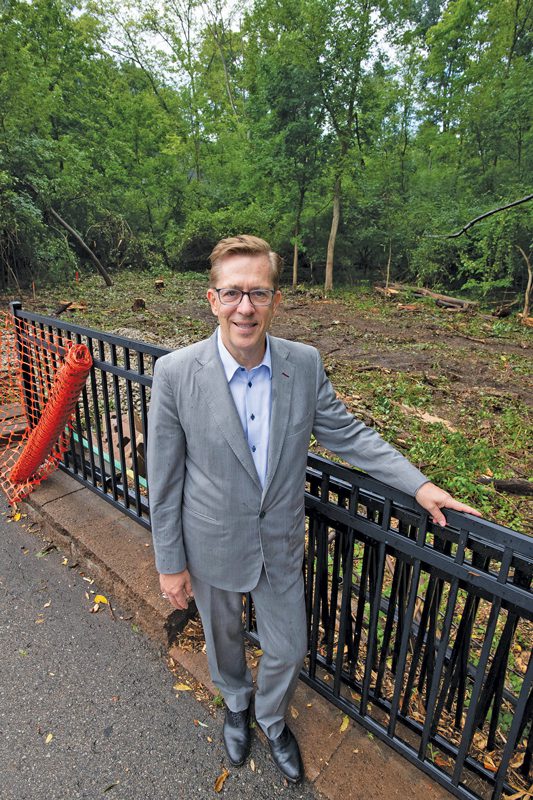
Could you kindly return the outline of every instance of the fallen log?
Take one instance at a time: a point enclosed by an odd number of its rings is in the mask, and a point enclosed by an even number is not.
[[[374,290],[381,295],[389,299],[396,296],[400,293],[400,290],[389,287],[385,287],[375,286]]]
[[[69,312],[74,311],[87,311],[87,303],[83,301],[79,302],[71,301],[61,301],[61,303],[54,313],[54,316],[58,316],[63,313],[67,311]]]
[[[482,476],[477,479],[478,483],[485,485],[493,485],[496,490],[498,491],[525,496],[533,496],[533,482],[531,481],[519,479],[495,479],[488,476]]]
[[[60,316],[60,315],[68,309],[72,305],[72,301],[65,301],[67,302],[62,302],[55,310],[53,315],[56,317]]]
[[[473,308],[478,305],[477,301],[473,301],[449,296],[435,292],[426,288],[395,283],[390,285],[386,290],[378,285],[374,287],[378,292],[383,294],[387,293],[389,294],[403,292],[410,292],[417,296],[426,296],[442,303],[446,303],[449,306],[464,308]]]
[[[434,292],[426,288],[410,287],[411,292],[418,296],[426,296],[447,304],[450,306],[458,306],[464,308],[471,308],[476,306],[477,302],[449,296]]]
[[[459,305],[453,304],[447,301],[440,300],[436,300],[435,302],[437,306],[442,308],[447,311],[452,312],[461,312],[467,310],[467,307],[463,305]]]
[[[519,303],[518,299],[515,299],[513,302],[503,303],[496,307],[492,312],[492,316],[498,318],[505,318],[509,316],[513,313],[513,308]]]

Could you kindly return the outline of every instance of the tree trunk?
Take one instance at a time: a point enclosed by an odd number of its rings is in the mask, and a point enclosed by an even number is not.
[[[300,191],[294,231],[294,238],[295,236],[293,255],[293,277],[292,284],[294,288],[298,282],[298,254],[299,250],[298,243],[298,239],[300,228],[300,222],[305,196],[305,188],[300,187]]]
[[[392,240],[390,237],[389,242],[389,250],[387,266],[386,273],[386,280],[385,287],[386,291],[389,287],[390,277],[390,272],[392,253]]]
[[[102,276],[107,286],[112,286],[113,282],[110,276],[95,254],[84,241],[78,232],[71,227],[53,208],[49,207],[49,211],[51,215],[75,240],[78,244],[89,256]]]
[[[333,288],[333,273],[335,245],[340,216],[341,192],[341,179],[340,175],[336,178],[334,190],[333,211],[331,227],[328,242],[325,281],[324,287],[325,293]]]
[[[521,247],[517,245],[517,248],[523,257],[525,261],[528,273],[528,280],[526,290],[525,289],[524,306],[522,316],[523,321],[529,317],[530,309],[530,300],[533,283],[533,272],[531,262],[529,258]]]

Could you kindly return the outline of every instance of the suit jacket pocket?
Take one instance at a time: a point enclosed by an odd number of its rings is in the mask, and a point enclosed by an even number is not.
[[[184,504],[182,508],[182,514],[185,516],[191,515],[190,516],[195,517],[200,521],[204,523],[208,523],[209,525],[220,526],[221,522],[218,520],[204,514],[203,513],[191,508],[190,506]]]

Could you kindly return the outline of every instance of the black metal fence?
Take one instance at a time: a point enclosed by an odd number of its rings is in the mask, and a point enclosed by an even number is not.
[[[519,783],[530,780],[533,744],[533,592],[533,539],[486,521],[447,511],[448,527],[434,526],[412,498],[359,472],[309,454],[306,499],[308,542],[304,567],[308,618],[309,656],[301,676],[305,682],[460,798],[498,800],[504,791],[518,797]],[[12,304],[22,348],[29,352],[44,332],[87,344],[95,362],[77,410],[70,452],[66,453],[62,469],[149,529],[148,500],[144,452],[153,364],[166,350],[23,311],[19,304]],[[30,359],[22,381],[39,381],[39,358]],[[249,603],[247,619],[249,635],[253,639],[253,614]]]

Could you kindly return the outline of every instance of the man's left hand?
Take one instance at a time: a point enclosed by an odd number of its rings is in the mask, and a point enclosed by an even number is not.
[[[446,525],[446,519],[441,510],[443,508],[449,508],[454,510],[468,513],[478,517],[482,516],[480,512],[473,508],[456,500],[447,492],[430,482],[427,482],[420,487],[415,496],[416,501],[431,515],[433,522],[438,524],[443,527]]]

